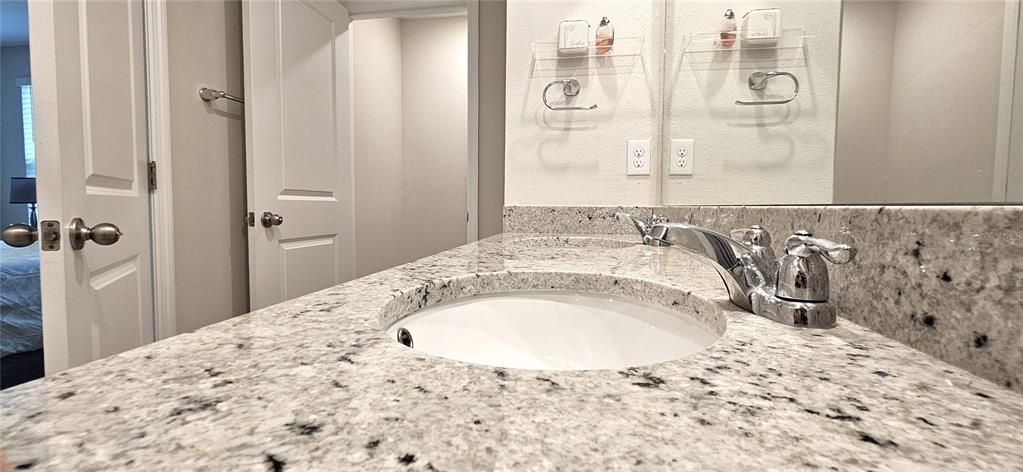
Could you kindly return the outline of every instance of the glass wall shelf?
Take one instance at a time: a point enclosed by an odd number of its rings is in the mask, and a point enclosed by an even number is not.
[[[599,52],[595,43],[591,42],[586,51],[573,55],[561,55],[558,50],[556,42],[536,42],[532,43],[533,53],[531,68],[531,77],[553,77],[571,75],[585,76],[590,75],[625,74],[631,73],[636,64],[642,60],[644,37],[617,37],[610,50],[606,52]]]
[[[736,38],[731,46],[724,46],[719,32],[707,32],[689,33],[683,51],[683,58],[695,63],[722,62],[758,62],[766,60],[773,60],[786,62],[801,61],[805,58],[806,40],[815,36],[807,35],[803,28],[785,29],[782,36],[772,43],[762,43],[741,40],[741,31],[735,31]]]
[[[642,52],[644,37],[617,37],[608,52],[599,52],[596,43],[591,41],[586,51],[579,54],[563,55],[558,52],[557,42],[532,42],[534,61],[564,61],[591,58],[625,57],[632,56],[639,56]]]

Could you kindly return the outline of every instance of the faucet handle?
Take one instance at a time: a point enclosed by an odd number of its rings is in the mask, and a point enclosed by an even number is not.
[[[855,257],[857,253],[857,249],[853,246],[845,244],[841,244],[825,239],[819,238],[815,238],[811,232],[804,230],[798,230],[786,240],[784,246],[785,253],[791,255],[802,257],[807,257],[813,254],[819,254],[825,259],[835,264],[845,264],[851,262]]]
[[[766,283],[770,284],[775,280],[778,264],[777,257],[772,247],[772,242],[770,234],[766,229],[759,225],[753,225],[748,228],[731,230],[728,234],[732,239],[749,248],[755,262],[758,267],[763,274]]]
[[[772,243],[770,233],[766,229],[759,225],[753,225],[748,228],[730,230],[729,236],[733,239],[749,247],[757,246],[761,246],[770,248]]]

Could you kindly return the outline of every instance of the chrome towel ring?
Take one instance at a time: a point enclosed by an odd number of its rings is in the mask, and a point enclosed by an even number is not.
[[[543,90],[542,94],[543,102],[548,109],[556,111],[579,110],[592,110],[597,108],[596,104],[588,106],[553,106],[548,102],[547,95],[549,89],[555,85],[562,85],[563,94],[567,97],[573,97],[579,94],[581,86],[577,79],[565,79],[550,82]]]
[[[791,96],[785,99],[758,101],[746,101],[737,99],[734,104],[741,105],[771,105],[786,104],[796,99],[800,89],[800,85],[796,76],[788,72],[780,71],[773,71],[765,72],[757,71],[750,74],[748,81],[749,88],[752,90],[764,90],[769,79],[774,77],[783,76],[790,78],[793,82],[794,88]]]

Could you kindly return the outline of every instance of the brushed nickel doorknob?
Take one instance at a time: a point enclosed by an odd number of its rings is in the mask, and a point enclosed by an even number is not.
[[[2,230],[2,240],[11,247],[25,247],[34,243],[38,237],[38,232],[35,227],[25,224],[13,224]]]
[[[97,244],[105,246],[117,243],[123,234],[116,225],[109,223],[102,223],[89,228],[81,218],[74,218],[68,226],[69,238],[72,249],[79,250],[83,248],[86,241],[91,240]]]
[[[279,226],[285,221],[281,215],[273,213],[269,211],[262,212],[262,214],[260,219],[261,223],[264,228],[270,228],[274,226]]]

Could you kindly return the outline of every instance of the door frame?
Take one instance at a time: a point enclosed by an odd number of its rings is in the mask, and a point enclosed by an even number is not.
[[[1023,158],[1019,149],[1021,140],[1020,134],[1023,129],[1023,83],[1023,9],[1020,0],[1007,0],[1005,4],[1003,29],[1002,56],[996,129],[996,146],[992,187],[992,201],[997,202],[1007,202],[1015,195],[1023,194],[1021,184],[1009,178],[1010,173],[1017,168],[1023,167]]]
[[[479,87],[479,0],[467,0],[467,4],[468,58],[467,67],[468,71],[467,94],[468,111],[467,116],[467,160],[467,230],[466,243],[479,240]]]
[[[149,160],[157,166],[158,181],[155,190],[150,192],[150,226],[152,250],[154,319],[154,339],[158,341],[177,335],[173,197],[172,190],[172,156],[170,114],[170,87],[167,12],[167,0],[143,0],[143,9],[145,32],[145,47],[149,148]]]

